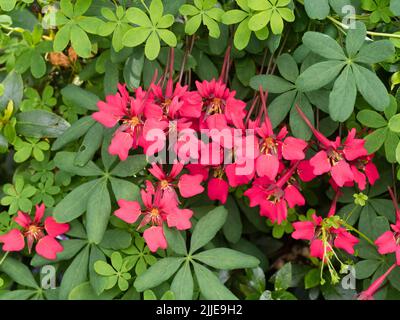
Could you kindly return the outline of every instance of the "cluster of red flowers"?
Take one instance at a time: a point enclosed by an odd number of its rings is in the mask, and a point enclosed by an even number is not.
[[[361,190],[365,189],[367,180],[373,184],[379,176],[377,170],[365,148],[363,139],[357,139],[355,129],[351,130],[343,143],[339,136],[334,142],[329,140],[313,127],[299,107],[298,112],[310,127],[319,143],[313,144],[288,135],[287,127],[282,127],[276,135],[269,119],[266,104],[267,94],[261,90],[247,111],[245,102],[235,98],[235,91],[230,90],[222,80],[196,82],[196,90],[192,91],[178,83],[174,86],[171,69],[167,84],[153,82],[148,90],[136,88],[132,97],[123,84],[119,86],[119,92],[98,103],[99,111],[93,114],[94,119],[109,128],[117,127],[108,151],[123,160],[128,157],[129,151],[141,147],[148,157],[166,149],[178,155],[169,174],[165,173],[162,164],[151,161],[152,167],[149,171],[158,182],[146,181],[146,190],[141,191],[145,210],[138,203],[119,199],[120,208],[114,214],[128,223],[135,223],[141,215],[140,228],[150,223],[150,227],[144,231],[144,238],[152,251],[167,247],[162,226],[165,221],[169,227],[185,230],[191,227],[190,219],[193,214],[192,210],[179,208],[180,203],[176,188],[184,199],[202,193],[205,185],[209,199],[226,203],[230,187],[249,186],[244,194],[249,198],[251,207],[260,206],[260,214],[279,224],[286,220],[288,208],[305,205],[305,200],[301,192],[299,181],[307,182],[322,174],[329,174],[332,187],[337,191],[342,187],[356,184]],[[333,230],[335,245],[351,253],[355,242],[354,237],[343,228]],[[315,217],[313,222],[306,222],[307,232],[300,232],[302,221],[295,225],[297,230],[294,234],[295,238],[312,240],[318,237],[316,230],[321,226],[321,218]],[[153,129],[163,133],[155,144]],[[207,140],[199,139],[196,134],[207,131]],[[321,258],[321,245],[318,250],[312,250],[312,255]],[[306,160],[306,152],[314,150],[314,155]],[[225,156],[229,152],[233,160],[227,163]],[[171,134],[176,137],[176,141],[170,141]]]

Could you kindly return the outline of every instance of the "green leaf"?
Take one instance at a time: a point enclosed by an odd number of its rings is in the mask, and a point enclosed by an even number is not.
[[[187,255],[187,251],[185,239],[183,238],[182,234],[179,230],[170,228],[165,225],[167,224],[164,224],[164,233],[168,244],[168,248],[169,248],[173,251],[179,255]]]
[[[217,39],[220,37],[220,29],[218,23],[207,15],[203,15],[203,22],[206,26],[209,31],[210,38],[211,37]]]
[[[32,55],[31,56],[31,72],[34,78],[38,79],[44,76],[46,72],[46,64],[43,58],[38,52],[34,51]]]
[[[119,162],[117,166],[111,171],[111,175],[123,178],[130,177],[135,175],[145,168],[147,164],[148,163],[145,155],[132,155],[134,156],[130,156],[124,161]]]
[[[100,295],[105,289],[108,283],[108,279],[97,274],[94,269],[94,263],[97,261],[101,261],[105,262],[106,258],[104,254],[99,248],[98,246],[94,245],[92,245],[90,250],[89,263],[89,275],[90,283],[94,291],[97,295]]]
[[[284,290],[288,289],[291,285],[292,281],[292,266],[290,262],[284,265],[276,274],[275,281],[275,290]]]
[[[85,166],[76,166],[74,163],[76,157],[76,153],[63,151],[57,153],[54,159],[55,165],[62,170],[76,175],[83,176],[99,176],[103,174],[102,170],[92,161],[88,162]]]
[[[198,29],[200,26],[202,19],[201,15],[200,14],[191,18],[186,22],[185,27],[185,33],[189,35],[193,35]]]
[[[303,41],[304,45],[312,51],[321,56],[328,59],[339,60],[345,60],[346,56],[343,50],[337,42],[328,35],[317,32],[307,32],[303,37]]]
[[[330,94],[329,112],[330,116],[334,121],[343,122],[347,120],[351,115],[354,109],[357,94],[357,90],[356,85],[354,78],[353,73],[350,66],[346,66],[345,68],[335,82],[331,93]]]
[[[130,7],[126,12],[126,17],[128,21],[134,24],[145,27],[152,27],[152,23],[146,13],[139,9],[140,8]]]
[[[169,257],[159,260],[153,265],[145,272],[136,278],[134,285],[137,291],[142,292],[148,289],[154,288],[170,278],[177,270],[185,259],[181,258]]]
[[[194,253],[213,239],[217,233],[223,226],[227,218],[227,211],[223,206],[219,206],[208,213],[200,219],[196,225],[192,234],[191,242],[190,247],[190,253]]]
[[[215,249],[207,250],[193,256],[193,258],[212,267],[217,269],[228,270],[250,268],[256,268],[259,264],[259,260],[253,257],[231,249],[225,248],[217,248]]]
[[[235,198],[229,195],[226,204],[226,206],[228,213],[227,219],[223,227],[223,232],[227,240],[232,243],[236,243],[240,240],[242,233],[242,227],[243,229],[242,222],[240,216],[240,211],[234,199]]]
[[[221,283],[217,276],[214,275],[211,271],[199,264],[195,262],[193,262],[194,269],[198,284],[199,284],[200,290],[203,297],[208,300],[237,300],[237,297]]]
[[[315,19],[322,20],[326,18],[329,14],[330,12],[330,8],[328,0],[305,0],[304,3],[307,14],[311,19]]]
[[[375,41],[367,45],[363,46],[358,54],[355,59],[356,62],[368,64],[372,64],[381,62],[389,58],[395,54],[395,49],[393,43],[389,40],[378,40],[380,41]]]
[[[28,267],[19,261],[14,259],[8,256],[3,262],[0,268],[2,272],[5,273],[17,283],[24,286],[37,289],[39,288],[31,272]]]
[[[400,4],[399,2],[395,0],[391,0],[390,5],[390,9],[396,16],[400,16]]]
[[[84,166],[92,159],[94,155],[100,147],[103,139],[104,128],[101,124],[96,122],[88,131],[85,136],[81,145],[78,151],[75,159],[74,164],[78,166]]]
[[[74,259],[65,272],[60,286],[59,299],[67,299],[72,289],[81,284],[87,280],[88,269],[89,255],[89,246],[86,246]]]
[[[102,179],[97,179],[86,183],[82,184],[73,190],[61,200],[58,204],[54,209],[54,217],[59,223],[69,222],[82,215],[86,211],[88,199],[97,186],[101,183]]]
[[[359,65],[352,64],[353,71],[356,81],[357,87],[360,92],[366,101],[374,108],[379,111],[383,111],[390,103],[390,99],[387,91],[384,85],[376,75],[371,71]]]
[[[16,4],[17,0],[0,0],[0,8],[5,11],[9,11],[13,10]]]
[[[76,107],[94,111],[98,111],[97,103],[100,101],[99,97],[92,93],[77,86],[73,85],[69,85],[61,90],[62,97],[67,100],[71,104]]]
[[[145,53],[146,57],[150,60],[154,60],[158,57],[160,50],[160,42],[157,33],[153,31],[148,38],[146,42],[145,49]]]
[[[152,30],[146,27],[136,27],[138,28],[133,28],[126,32],[124,36],[122,41],[124,46],[129,47],[135,47],[141,44],[146,41],[146,40],[149,36]]]
[[[398,133],[400,133],[400,114],[398,114],[390,118],[388,125],[390,130],[393,132]]]
[[[253,60],[249,58],[244,58],[246,59],[241,59],[237,61],[236,60],[235,67],[236,73],[239,80],[243,85],[248,86],[252,78],[256,73],[256,66],[254,60]]]
[[[90,40],[88,36],[82,29],[75,25],[71,27],[71,31],[70,35],[71,39],[71,44],[74,49],[79,56],[83,58],[89,58],[91,55],[91,44]]]
[[[195,72],[201,80],[211,80],[214,78],[218,78],[218,71],[213,62],[204,52],[200,50],[196,50],[196,48],[194,48],[193,52],[193,56],[195,59],[197,63],[195,70]]]
[[[381,128],[377,130],[368,135],[364,138],[365,140],[365,147],[370,155],[374,153],[381,148],[387,136],[388,130],[387,128]]]
[[[21,75],[15,72],[10,72],[3,81],[2,84],[3,89],[3,93],[0,97],[0,111],[3,111],[7,106],[12,99],[15,108],[17,108],[20,104],[22,100],[23,96],[24,84]]]
[[[346,49],[347,53],[350,58],[356,56],[363,44],[364,44],[366,36],[366,28],[365,24],[359,21],[357,22],[356,23],[356,28],[350,28],[347,33],[346,42]]]
[[[103,261],[96,261],[94,264],[94,268],[96,272],[100,275],[105,276],[111,276],[115,274],[116,274],[116,272],[112,266],[111,266],[107,263]]]
[[[293,57],[289,54],[285,53],[285,54],[280,55],[276,62],[278,67],[278,69],[283,78],[293,83],[295,83],[296,80],[299,75],[299,70],[297,66],[297,64]]]
[[[175,294],[176,300],[193,300],[193,290],[194,288],[193,279],[189,263],[185,263],[176,274],[171,284],[171,289]]]
[[[310,289],[315,287],[319,285],[321,280],[320,277],[320,270],[318,269],[311,269],[305,276],[304,280],[305,288],[306,289]]]
[[[128,87],[135,88],[139,87],[141,82],[141,78],[143,70],[144,60],[144,54],[142,49],[141,48],[139,49],[135,49],[132,54],[126,61],[123,72],[124,79]]]
[[[370,277],[377,269],[382,262],[383,261],[375,260],[364,260],[357,262],[354,267],[355,267],[355,272],[357,279],[366,279]]]
[[[53,48],[55,52],[62,52],[67,46],[70,40],[71,34],[71,26],[69,25],[65,25],[65,26],[58,30],[58,32],[56,33],[53,45]]]
[[[33,110],[20,113],[16,116],[17,120],[17,124],[16,127],[17,133],[28,137],[41,138],[56,138],[62,135],[70,126],[68,122],[61,117],[53,113],[47,111],[41,110]]]
[[[301,139],[305,140],[309,140],[313,134],[310,129],[301,117],[296,108],[291,108],[289,122],[292,131],[294,136]],[[295,102],[302,110],[313,125],[314,123],[314,111],[307,98],[304,94],[299,93],[296,98]]]
[[[296,86],[300,91],[304,92],[313,91],[323,87],[333,81],[341,71],[345,65],[342,61],[327,61],[318,63],[313,65],[304,71],[298,78],[296,82]]]
[[[385,150],[386,158],[389,163],[395,163],[396,161],[396,148],[399,143],[399,139],[398,135],[390,131],[389,130],[387,137],[385,141]]]
[[[260,30],[266,26],[270,21],[272,14],[272,10],[265,10],[267,11],[262,11],[253,15],[249,20],[248,24],[248,28],[253,31],[257,31]]]
[[[295,88],[295,86],[291,83],[280,77],[273,75],[258,75],[253,77],[250,81],[250,85],[255,91],[259,91],[259,87],[261,86],[264,91],[266,90],[271,93],[281,93],[289,91]]]
[[[55,140],[52,146],[51,151],[57,151],[59,150],[69,143],[75,141],[85,134],[91,127],[96,121],[90,116],[85,116],[76,121],[60,136]]]
[[[169,31],[170,30],[158,29],[157,32],[159,36],[168,46],[172,47],[176,47],[177,43],[177,39],[173,32]]]
[[[87,234],[89,242],[97,244],[101,242],[107,227],[110,218],[111,210],[111,204],[110,197],[107,186],[107,179],[101,184],[96,186],[92,193],[88,199],[87,207],[86,220],[86,226]]]
[[[249,18],[247,18],[239,24],[236,30],[234,37],[234,43],[235,47],[239,50],[242,50],[246,48],[250,40],[252,31],[248,28],[248,24]]]
[[[357,120],[363,125],[370,128],[379,128],[383,127],[387,125],[387,121],[385,120],[383,116],[376,112],[371,110],[361,110],[357,115]],[[399,126],[400,124],[400,117],[399,119]]]
[[[105,232],[102,242],[100,243],[100,247],[102,248],[114,250],[118,250],[125,249],[131,245],[132,238],[129,232],[121,230],[115,229],[110,229]]]
[[[237,24],[242,21],[246,18],[248,17],[248,13],[244,11],[235,9],[236,10],[230,10],[224,13],[221,18],[221,22],[226,25]],[[195,12],[193,15],[196,14]]]
[[[114,178],[110,178],[112,189],[117,200],[122,199],[130,201],[139,201],[140,197],[140,190],[138,186],[128,181],[120,179]]]
[[[8,300],[6,301],[15,300],[27,300],[37,293],[37,291],[35,290],[21,290],[17,289],[17,290],[2,292],[0,295],[0,300]],[[4,0],[7,1],[9,0]]]
[[[68,296],[68,300],[111,300],[115,298],[120,292],[118,289],[113,289],[103,293],[99,294],[96,293],[93,288],[89,282],[85,282],[78,285],[72,289]]]
[[[163,14],[164,8],[163,9],[163,4],[161,0],[152,0],[150,4],[149,11],[151,19],[154,25],[158,24],[157,23],[161,18]]]
[[[295,90],[291,90],[280,95],[274,99],[271,103],[268,108],[268,114],[270,118],[273,128],[275,128],[282,123],[291,109],[294,103],[296,96],[297,92]]]

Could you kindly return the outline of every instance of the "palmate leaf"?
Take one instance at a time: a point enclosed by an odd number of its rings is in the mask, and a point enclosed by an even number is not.
[[[218,24],[221,20],[222,16],[224,12],[221,8],[215,7],[217,1],[199,0],[194,2],[194,6],[188,4],[182,5],[179,11],[183,16],[190,17],[185,25],[185,32],[190,35],[193,35],[199,28],[202,22],[207,28],[210,36],[214,38],[220,38],[220,29]]]
[[[122,39],[122,45],[129,47],[135,47],[140,45],[145,42],[145,46],[144,53],[147,59],[152,61],[156,59],[160,52],[161,45],[160,40],[161,40],[171,47],[175,47],[177,44],[177,39],[174,33],[166,29],[174,23],[174,17],[170,14],[163,15],[163,5],[161,0],[156,0],[151,2],[149,13],[150,17],[143,11],[137,8],[131,8],[127,10],[126,15],[128,21],[138,26],[139,27],[132,28],[126,32]]]
[[[315,53],[329,60],[317,63],[308,68],[300,75],[296,81],[296,85],[299,90],[306,92],[316,90],[329,84],[334,82],[333,90],[330,95],[329,110],[331,118],[335,121],[346,121],[350,116],[354,107],[357,91],[360,92],[364,99],[374,108],[379,111],[383,111],[390,103],[390,99],[385,87],[378,77],[370,70],[360,64],[371,64],[380,62],[388,58],[394,54],[394,48],[392,43],[386,40],[376,41],[370,44],[364,45],[366,34],[366,29],[364,23],[358,22],[357,29],[349,31],[346,46],[347,56],[335,40],[326,35],[314,32],[308,32],[304,35],[303,39],[305,46]]]

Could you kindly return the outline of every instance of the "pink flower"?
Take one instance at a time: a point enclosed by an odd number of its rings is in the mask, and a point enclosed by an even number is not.
[[[191,224],[190,219],[194,213],[191,210],[178,208],[173,194],[167,192],[163,194],[159,188],[156,190],[150,181],[146,181],[146,190],[141,190],[141,196],[145,208],[143,211],[138,201],[129,201],[122,199],[118,200],[119,209],[114,213],[117,217],[126,222],[132,224],[136,222],[141,217],[143,217],[138,227],[138,230],[150,223],[151,227],[145,230],[143,236],[150,250],[155,253],[159,248],[166,249],[167,245],[163,230],[163,223],[166,222],[169,227],[175,227],[179,230],[191,229]]]
[[[381,254],[396,253],[396,261],[397,265],[400,265],[400,210],[398,206],[397,200],[391,188],[388,186],[389,193],[391,197],[396,213],[396,224],[390,226],[394,232],[390,231],[387,231],[377,238],[375,242],[378,248],[378,252]]]
[[[217,177],[216,177],[209,179],[208,186],[208,196],[210,200],[217,200],[221,202],[223,205],[226,201],[228,196],[229,190],[229,186],[227,182],[221,178]]]
[[[276,181],[271,180],[267,177],[256,178],[253,183],[252,187],[243,194],[250,199],[250,206],[253,207],[259,205],[260,207],[260,214],[269,218],[273,223],[277,222],[280,225],[287,217],[287,208],[293,208],[296,206],[302,206],[306,203],[298,188],[294,184],[294,180],[289,181],[297,167],[298,162],[288,170]]]
[[[167,174],[163,171],[161,167],[154,163],[149,170],[151,174],[159,180],[159,187],[163,192],[172,193],[174,199],[175,198],[177,203],[179,203],[175,188],[178,188],[181,196],[185,198],[189,198],[204,192],[204,187],[200,185],[203,179],[202,175],[198,174],[194,175],[184,174],[177,178],[183,169],[185,165],[178,163],[173,165],[171,170],[169,174]]]
[[[188,86],[183,86],[179,83],[177,83],[174,90],[172,79],[170,78],[167,83],[166,89],[164,93],[161,86],[152,84],[151,89],[154,94],[155,102],[159,109],[159,114],[164,115],[170,119],[199,118],[201,114],[202,104],[202,97],[196,92],[188,92]]]
[[[310,255],[325,261],[328,253],[332,251],[334,247],[345,251],[350,254],[354,254],[354,246],[360,241],[349,232],[348,232],[346,228],[340,226],[340,222],[338,222],[335,215],[337,198],[338,199],[341,194],[337,192],[330,209],[327,218],[323,219],[315,214],[312,215],[312,221],[303,221],[295,222],[292,224],[295,230],[292,234],[293,239],[301,240],[306,240],[310,241]]]
[[[234,98],[236,91],[230,91],[222,81],[213,79],[214,80],[200,82],[196,81],[197,90],[203,101],[203,108],[205,119],[207,119],[208,127],[210,129],[215,128],[214,124],[218,124],[221,121],[225,121],[229,125],[233,125],[237,128],[244,128],[244,123],[243,121],[246,114],[245,108],[246,104],[242,101]],[[213,118],[218,118],[218,121],[213,121]],[[219,116],[224,115],[224,119]]]
[[[359,294],[361,295],[358,296],[358,300],[373,300],[375,294],[392,271],[396,266],[396,264],[393,264],[383,275],[378,278],[371,284],[369,288]]]
[[[396,261],[397,265],[400,265],[400,244],[398,244],[400,239],[400,222],[398,221],[395,225],[391,225],[391,227],[394,232],[390,231],[387,231],[377,238],[375,242],[378,248],[378,252],[383,255],[391,253],[395,253],[396,255]]]
[[[126,159],[131,148],[135,149],[139,146],[144,144],[142,134],[145,123],[144,112],[145,108],[151,108],[152,102],[147,93],[140,88],[136,89],[135,94],[135,98],[129,96],[129,94],[124,85],[118,85],[119,91],[116,95],[110,95],[106,97],[106,102],[100,101],[98,103],[99,111],[94,113],[92,117],[97,121],[109,128],[113,127],[120,124],[115,133],[110,146],[109,147],[109,153],[113,155],[118,155],[121,160],[126,160]]]
[[[69,231],[69,225],[64,223],[57,223],[53,217],[48,217],[42,222],[45,210],[44,204],[39,206],[36,206],[36,210],[34,220],[26,213],[19,211],[17,217],[14,219],[16,223],[22,227],[22,230],[14,229],[5,234],[0,236],[0,242],[3,243],[3,251],[21,251],[25,246],[25,238],[27,241],[28,252],[31,253],[33,245],[36,241],[35,251],[41,256],[47,259],[52,260],[56,259],[58,253],[63,251],[63,247],[55,238]]]
[[[296,107],[299,113],[304,120],[311,129],[319,142],[320,142],[322,150],[318,152],[311,158],[309,163],[313,168],[313,174],[318,176],[326,173],[330,173],[331,177],[338,187],[342,187],[348,184],[358,180],[363,188],[364,186],[361,180],[354,177],[354,171],[350,165],[351,162],[367,156],[367,151],[364,146],[366,140],[355,138],[356,132],[354,128],[350,130],[346,139],[343,144],[338,136],[335,141],[330,141],[314,128],[301,109],[297,105]],[[376,177],[371,176],[372,180]]]
[[[380,176],[378,171],[375,165],[372,161],[373,156],[365,156],[351,162],[351,169],[353,173],[354,179],[360,189],[360,190],[364,190],[366,186],[367,180],[373,186]]]

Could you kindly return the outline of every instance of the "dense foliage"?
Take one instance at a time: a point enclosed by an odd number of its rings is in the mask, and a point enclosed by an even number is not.
[[[400,175],[400,0],[0,0],[0,246],[0,299],[240,299],[259,300],[298,299],[400,299],[400,215],[397,186]],[[160,158],[173,155],[174,159],[160,163]]]

